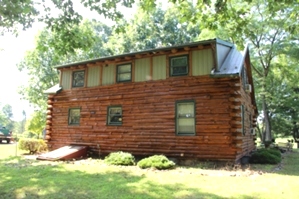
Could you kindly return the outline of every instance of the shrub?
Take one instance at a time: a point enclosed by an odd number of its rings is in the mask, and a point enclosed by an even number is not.
[[[169,160],[168,158],[163,155],[156,155],[146,158],[143,159],[139,161],[137,165],[141,168],[143,169],[146,168],[155,168],[160,170],[165,169],[169,169],[175,166],[175,164],[174,162]]]
[[[129,153],[120,151],[119,152],[115,152],[111,153],[107,156],[106,155],[104,162],[110,165],[134,165],[135,163],[135,159],[133,155]]]
[[[34,154],[38,152],[42,152],[47,150],[47,145],[44,140],[31,138],[21,138],[19,141],[18,146],[19,144],[19,149],[24,150],[28,150],[30,154]]]
[[[254,152],[250,158],[250,163],[268,164],[276,164],[281,162],[281,152],[278,150],[274,148],[261,148],[263,149],[259,149],[255,152]]]

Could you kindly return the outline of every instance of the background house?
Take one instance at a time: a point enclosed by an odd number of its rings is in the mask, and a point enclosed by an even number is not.
[[[48,107],[46,139],[50,148],[54,149],[71,144],[88,145],[92,153],[104,155],[116,151],[125,151],[137,155],[146,156],[156,154],[163,154],[170,157],[181,157],[237,161],[255,148],[254,137],[254,130],[257,114],[248,47],[241,54],[233,44],[217,39],[213,39],[180,45],[137,52],[68,64],[56,67],[60,72],[60,83],[46,91],[48,95]]]

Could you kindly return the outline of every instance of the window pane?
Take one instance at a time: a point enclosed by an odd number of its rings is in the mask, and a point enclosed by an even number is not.
[[[195,133],[194,118],[179,118],[177,124],[178,122],[177,130],[178,128],[178,133]]]
[[[107,121],[108,125],[118,125],[122,124],[122,108],[120,107],[109,107],[108,110]]]
[[[109,109],[109,113],[112,114],[122,114],[122,110],[121,107],[110,107]]]
[[[69,112],[69,124],[79,124],[80,120],[80,109],[70,109]]]
[[[185,56],[183,57],[176,57],[171,59],[171,63],[172,67],[183,66],[187,66],[187,57]]]
[[[75,87],[83,87],[84,85],[84,71],[75,71],[77,72],[73,72],[73,82],[72,86]]]
[[[195,135],[196,130],[195,125],[195,102],[193,101],[182,101],[176,103],[176,134],[181,135]]]
[[[122,73],[124,74],[119,74],[118,77],[118,81],[127,81],[131,80],[131,73]]]
[[[119,65],[118,68],[118,73],[124,73],[131,72],[131,65],[129,64],[125,65]]]
[[[188,56],[182,56],[180,57],[174,57],[170,58],[170,71],[172,76],[181,75],[187,75],[188,73]]]
[[[194,117],[194,103],[192,102],[188,103],[179,103],[177,108],[178,112],[177,110],[178,114],[178,117]]]
[[[172,74],[174,75],[178,74],[176,75],[181,74],[187,74],[188,73],[187,68],[187,66],[182,66],[180,67],[172,67]]]

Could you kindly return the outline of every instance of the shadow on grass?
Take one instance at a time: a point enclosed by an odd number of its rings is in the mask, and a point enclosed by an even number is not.
[[[142,172],[134,171],[136,167],[127,168],[117,167],[94,164],[74,165],[71,163],[51,162],[47,162],[25,159],[18,157],[11,157],[0,161],[0,198],[34,198],[51,198],[56,199],[63,198],[73,198],[78,199],[82,198],[121,199],[129,199],[133,198],[140,199],[147,199],[170,198],[176,199],[181,198],[185,199],[194,198],[216,198],[214,199],[227,198],[218,193],[217,195],[217,190],[209,189],[210,191],[206,190],[201,185],[208,178],[202,180],[199,175],[199,182],[194,186],[190,186],[193,182],[186,184],[179,180],[174,183],[168,180],[163,180],[156,179],[166,175],[161,175],[165,172],[156,172],[154,180],[149,178],[147,174],[152,175],[155,171]],[[274,173],[285,175],[291,175],[298,176],[298,171],[299,151],[296,150],[285,155],[281,170]],[[257,197],[240,193],[236,190],[237,198],[241,198],[248,199]],[[184,177],[189,175],[177,176],[177,179]],[[212,187],[214,182],[210,182]],[[214,184],[217,185],[217,180]]]
[[[293,151],[289,152],[288,152],[282,156],[282,162],[280,168],[277,172],[279,174],[294,176],[299,176],[299,149],[294,149]]]
[[[56,199],[63,198],[74,198],[78,199],[83,198],[107,198],[128,199],[132,198],[141,199],[172,198],[224,198],[215,194],[202,192],[198,189],[187,187],[183,184],[160,184],[157,182],[149,181],[143,174],[139,175],[133,174],[129,171],[115,170],[107,170],[91,173],[80,170],[68,169],[65,163],[55,164],[54,163],[40,164],[35,160],[30,160],[19,158],[9,158],[0,161],[1,170],[0,177],[0,194],[1,198],[51,198]]]

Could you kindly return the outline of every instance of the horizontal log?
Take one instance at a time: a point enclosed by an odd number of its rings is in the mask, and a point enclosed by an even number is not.
[[[50,141],[51,140],[51,136],[50,135],[46,135],[45,137],[45,141],[46,140]]]
[[[239,132],[241,121],[240,104],[251,104],[244,94],[236,90],[240,85],[238,80],[226,78],[213,79],[208,76],[200,77],[172,77],[166,80],[153,81],[136,83],[126,83],[81,89],[63,90],[48,101],[48,107],[47,124],[51,125],[51,129],[47,131],[51,137],[49,144],[53,144],[53,148],[71,143],[80,143],[92,146],[95,151],[99,143],[101,152],[106,153],[110,151],[123,150],[146,155],[163,153],[174,156],[182,153],[186,156],[194,157],[225,158],[234,158],[237,150],[245,150],[247,145],[252,149],[252,144],[248,134],[244,136]],[[176,136],[175,131],[175,122],[176,104],[177,100],[195,100],[195,115],[196,136]],[[107,106],[122,105],[122,126],[107,126]],[[69,108],[80,107],[80,125],[68,125]]]

